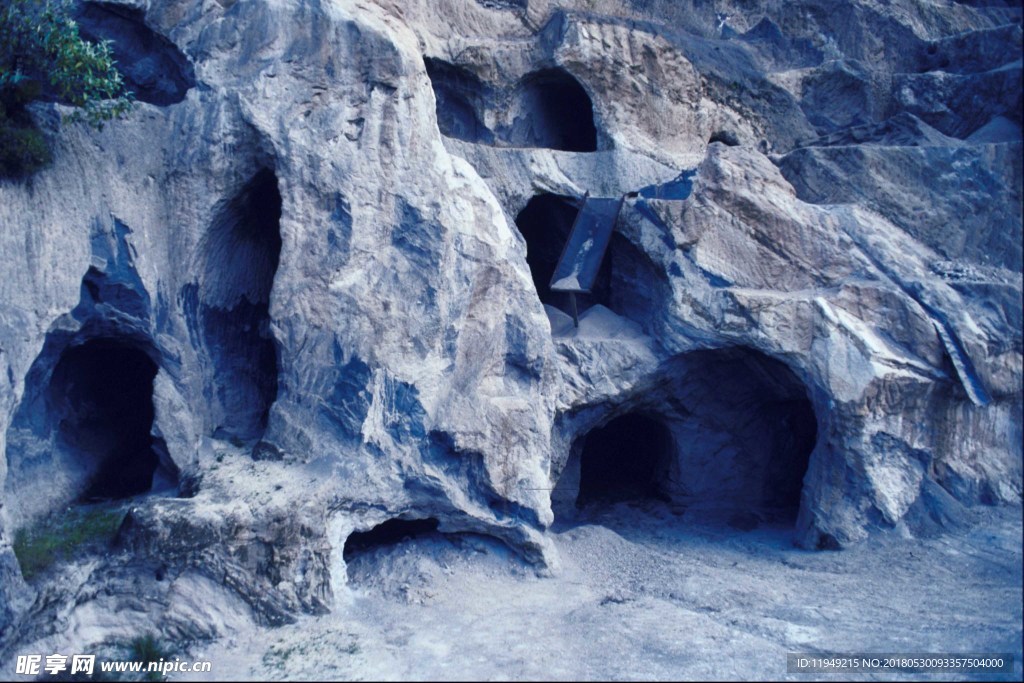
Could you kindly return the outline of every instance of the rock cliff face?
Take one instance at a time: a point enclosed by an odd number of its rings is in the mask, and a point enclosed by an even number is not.
[[[544,529],[586,500],[653,494],[694,510],[794,521],[794,539],[808,548],[843,548],[879,528],[906,527],[911,534],[943,526],[965,505],[1020,503],[1022,487],[1021,7],[1019,3],[604,0],[571,2],[125,0],[81,5],[81,24],[90,36],[112,39],[141,102],[131,117],[99,132],[59,121],[59,106],[38,107],[55,149],[54,165],[25,183],[0,182],[0,487],[0,634],[7,645],[63,626],[89,634],[105,610],[131,613],[176,637],[217,636],[240,609],[269,625],[333,607],[345,587],[345,539],[393,519],[497,537],[539,566],[558,566]],[[124,497],[142,492],[118,533],[118,553],[61,570],[60,578],[24,584],[11,548],[15,534],[51,512],[92,497]],[[572,325],[569,303],[546,283],[585,193],[626,198],[595,291],[579,297],[580,327]]]

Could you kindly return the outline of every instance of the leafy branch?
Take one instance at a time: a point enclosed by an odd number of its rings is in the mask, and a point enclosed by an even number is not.
[[[127,90],[123,77],[117,69],[110,41],[92,43],[83,38],[70,12],[70,0],[0,0],[0,175],[28,175],[49,161],[49,151],[25,108],[29,102],[39,99],[55,99],[76,108],[67,118],[73,121],[84,121],[99,130],[105,122],[125,116],[134,106],[134,95]]]

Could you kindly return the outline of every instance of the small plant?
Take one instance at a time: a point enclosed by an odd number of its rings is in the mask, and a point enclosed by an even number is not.
[[[18,530],[15,536],[13,548],[25,579],[30,580],[57,562],[67,560],[79,552],[91,547],[104,546],[112,541],[125,515],[124,508],[112,509],[108,506],[83,508],[70,507],[63,514],[52,516],[30,528]]]
[[[76,22],[70,17],[70,0],[0,0],[0,177],[21,177],[30,175],[49,163],[51,157],[48,145],[25,108],[32,101],[43,98],[54,98],[77,109],[68,117],[73,120],[83,120],[100,130],[105,122],[126,115],[133,107],[134,101],[115,65],[110,42],[92,43],[81,37]]]
[[[47,142],[41,132],[30,123],[20,123],[7,117],[4,105],[0,101],[0,177],[21,177],[31,175],[50,163],[52,156]]]
[[[133,661],[142,662],[146,665],[142,668],[147,669],[149,664],[171,659],[171,654],[152,633],[134,638],[129,644],[129,650],[128,659]],[[160,671],[144,671],[146,681],[162,681],[165,677]]]

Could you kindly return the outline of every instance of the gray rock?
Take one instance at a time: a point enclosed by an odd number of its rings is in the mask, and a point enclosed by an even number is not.
[[[96,26],[135,47],[142,29],[158,34],[161,59],[131,66],[139,87],[152,89],[130,118],[97,131],[59,120],[60,105],[36,106],[56,153],[53,165],[27,182],[0,181],[0,486],[0,661],[33,642],[55,643],[71,619],[84,643],[113,641],[146,624],[175,639],[221,637],[243,620],[270,625],[345,606],[345,539],[393,519],[435,519],[438,533],[495,537],[540,569],[559,566],[546,529],[576,514],[576,503],[624,494],[654,495],[712,518],[793,522],[796,542],[811,548],[842,548],[886,527],[926,534],[964,523],[963,506],[1020,503],[1022,487],[1020,8],[895,2],[639,3],[610,0],[557,9],[546,2],[300,3],[155,0],[101,6],[132,25],[105,20]],[[538,299],[521,212],[536,194],[616,197],[673,179],[695,169],[688,192],[626,198],[601,281],[574,328],[563,304]],[[80,499],[135,462],[143,452],[154,490],[134,502],[115,553],[76,557],[30,587],[22,581],[11,545],[16,532]],[[132,431],[112,418],[121,405],[89,378],[117,374],[125,395],[142,395]],[[637,467],[618,474],[600,439],[634,449]],[[117,628],[92,618],[96,610],[128,615]],[[603,487],[602,476],[624,480],[618,493]]]

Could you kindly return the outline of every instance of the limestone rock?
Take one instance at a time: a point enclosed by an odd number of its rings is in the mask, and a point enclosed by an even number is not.
[[[215,638],[241,622],[280,624],[299,614],[343,608],[346,538],[393,520],[436,520],[437,533],[492,535],[539,567],[558,567],[544,530],[582,498],[603,496],[616,459],[591,455],[599,441],[645,444],[650,459],[623,475],[632,490],[700,510],[719,507],[744,526],[759,519],[744,504],[795,517],[795,540],[809,548],[837,548],[902,523],[925,534],[962,522],[961,506],[1020,503],[1022,487],[1021,155],[1020,7],[863,0],[852,2],[482,2],[121,0],[80,6],[84,29],[119,45],[141,103],[129,118],[97,130],[61,121],[59,104],[35,107],[55,151],[54,164],[26,182],[0,181],[0,660],[75,623],[83,640],[121,637],[138,622],[176,638]],[[131,496],[141,476],[153,493],[134,502],[110,556],[79,558],[31,585],[23,583],[11,546],[17,531],[91,494]],[[580,327],[533,269],[566,238],[570,222],[527,207],[571,207],[587,194],[626,198],[597,285],[580,299]],[[119,397],[103,390],[96,377],[119,375]],[[133,615],[116,629],[97,616],[111,611]]]

